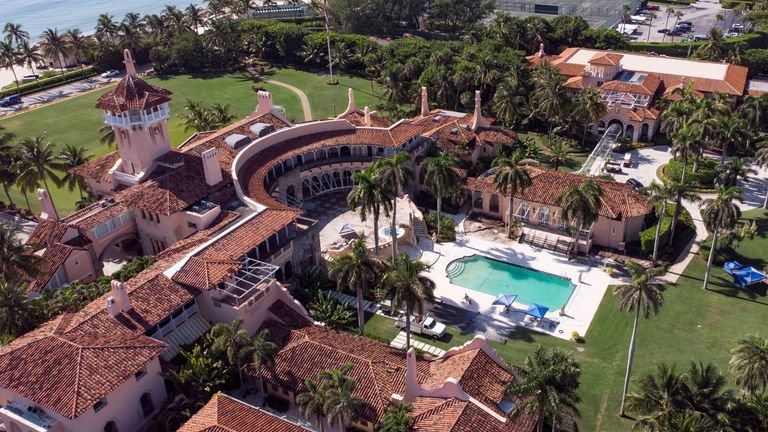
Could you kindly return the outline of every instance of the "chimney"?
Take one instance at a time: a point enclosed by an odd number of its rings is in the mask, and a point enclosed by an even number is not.
[[[217,148],[213,147],[201,153],[201,158],[203,165],[204,172],[206,183],[210,186],[214,186],[222,181],[222,177]]]
[[[475,104],[473,120],[472,126],[472,130],[475,131],[482,127],[487,126],[483,117],[482,118],[481,105],[481,94],[479,90],[475,90]]]
[[[120,309],[117,305],[113,297],[109,297],[107,300],[107,310],[110,315],[114,317],[117,317],[120,313]]]
[[[59,220],[55,207],[51,198],[47,191],[44,189],[38,189],[38,199],[40,203],[41,211],[40,219]]]
[[[346,109],[347,114],[351,113],[357,110],[357,107],[354,95],[353,89],[349,87],[348,92],[348,104],[347,111]]]
[[[364,116],[365,126],[371,126],[371,115],[370,110],[368,106],[365,106],[364,111]]]
[[[132,76],[137,77],[137,71],[136,73],[135,63],[131,53],[128,49],[123,50],[124,58],[124,62],[126,70],[126,74]]]
[[[112,298],[116,304],[120,311],[127,312],[132,308],[130,299],[124,286],[124,283],[116,280],[111,280],[111,288]]]
[[[422,117],[424,116],[428,116],[430,112],[428,100],[428,95],[427,88],[425,87],[421,87],[421,111],[420,113]]]
[[[539,50],[536,55],[541,58],[544,56],[545,56],[544,45],[544,43],[540,43]]]
[[[405,393],[403,399],[403,403],[409,403],[418,397],[421,387],[417,380],[416,361],[415,351],[413,347],[410,347],[407,353],[406,364],[405,387]]]
[[[257,117],[271,112],[273,108],[273,104],[272,97],[271,93],[264,91],[258,91],[258,104],[256,110],[256,115]]]

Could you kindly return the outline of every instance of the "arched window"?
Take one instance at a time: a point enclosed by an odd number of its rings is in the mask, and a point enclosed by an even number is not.
[[[476,191],[474,192],[473,193],[473,207],[477,209],[482,209],[483,207],[483,199],[482,192]]]
[[[104,425],[104,432],[118,432],[117,423],[116,425],[115,421],[110,421]]]
[[[152,414],[155,409],[151,394],[147,392],[143,394],[140,398],[140,403],[143,414],[145,418]]]
[[[647,123],[643,123],[641,129],[640,139],[644,141],[649,139],[649,126]]]
[[[290,199],[294,199],[296,198],[295,187],[292,185],[290,185],[286,190],[286,196],[290,198]]]
[[[348,146],[342,146],[340,149],[340,156],[342,157],[346,157],[351,156],[351,148]]]
[[[492,213],[499,213],[499,199],[498,195],[494,194],[491,196],[489,210]]]
[[[296,156],[296,162],[295,164],[297,167],[303,165],[304,163],[304,158],[302,154]]]

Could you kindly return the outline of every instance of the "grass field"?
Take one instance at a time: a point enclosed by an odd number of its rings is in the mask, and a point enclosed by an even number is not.
[[[686,370],[690,361],[711,362],[727,375],[730,350],[738,339],[756,333],[768,337],[768,323],[764,318],[768,312],[768,298],[765,284],[757,284],[754,289],[741,289],[734,286],[729,276],[719,267],[713,269],[710,287],[706,292],[701,288],[706,262],[697,255],[688,266],[677,284],[665,287],[663,306],[658,316],[640,322],[633,378],[652,370],[655,362],[677,363],[679,369]],[[580,391],[582,397],[580,429],[586,431],[629,431],[633,422],[617,417],[633,315],[618,311],[618,301],[608,290],[591,324],[583,344],[576,344],[523,329],[513,333],[506,344],[492,344],[503,358],[512,364],[521,362],[539,345],[562,348],[570,352],[581,363],[582,375]],[[736,248],[737,256],[732,258],[762,270],[768,263],[768,219],[764,210],[758,209],[744,213],[744,218],[758,220],[759,234],[754,240],[746,240]],[[389,319],[372,315],[368,320],[366,333],[391,340],[398,332]],[[451,336],[440,342],[419,339],[445,349],[462,344],[472,336],[463,334],[456,329],[451,329]]]
[[[5,119],[0,120],[0,124],[21,138],[35,136],[43,132],[58,149],[71,142],[87,148],[94,158],[113,150],[99,143],[98,129],[103,125],[103,113],[95,107],[96,99],[113,86],[83,95],[71,98]],[[201,101],[207,104],[219,103],[230,105],[231,112],[239,119],[252,112],[256,107],[257,99],[251,88],[256,82],[250,74],[243,72],[229,74],[164,76],[149,78],[149,82],[167,89],[173,93],[170,105],[172,115],[169,125],[171,142],[175,146],[181,144],[194,131],[185,131],[179,124],[177,117],[188,99]],[[312,73],[288,69],[271,69],[270,78],[288,83],[303,89],[312,104],[314,118],[325,118],[333,115],[334,105],[339,113],[346,108],[348,86],[354,88],[359,106],[375,105],[379,99],[370,90],[370,82],[364,79],[344,76],[339,77],[341,85],[331,86],[325,84],[325,78]],[[284,88],[266,83],[257,83],[272,93],[274,103],[283,107],[289,120],[304,121],[299,98],[296,94]],[[51,193],[59,211],[63,215],[72,212],[79,197],[77,192],[54,187]],[[23,196],[18,190],[12,190],[12,198],[17,205],[25,206]],[[30,204],[34,212],[40,212],[35,195],[30,193]]]

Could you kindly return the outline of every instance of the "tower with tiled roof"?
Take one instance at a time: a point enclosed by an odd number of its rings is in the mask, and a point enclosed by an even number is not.
[[[114,89],[104,94],[98,99],[96,107],[104,110],[106,124],[113,128],[120,158],[110,169],[110,177],[114,177],[115,183],[132,184],[140,182],[154,167],[154,161],[171,150],[171,146],[168,127],[170,91],[149,84],[138,77],[133,59],[129,50],[124,50],[124,62],[126,66],[126,75]]]

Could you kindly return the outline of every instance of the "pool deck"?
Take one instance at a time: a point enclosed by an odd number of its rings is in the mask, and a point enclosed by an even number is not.
[[[426,275],[436,283],[435,296],[442,302],[473,311],[498,322],[498,327],[503,329],[513,325],[520,325],[564,339],[570,339],[573,331],[577,331],[582,336],[586,335],[590,323],[596,312],[608,286],[623,283],[622,279],[609,276],[600,264],[589,265],[586,258],[582,262],[570,261],[564,256],[541,250],[499,236],[496,240],[491,241],[474,234],[466,234],[457,231],[457,241],[434,245],[434,251],[440,258],[429,260],[431,265]],[[447,265],[454,260],[471,255],[479,255],[563,277],[568,277],[576,287],[565,308],[565,314],[561,316],[559,310],[550,310],[541,324],[534,324],[524,315],[528,305],[515,302],[509,313],[503,313],[503,307],[491,305],[495,296],[465,288],[451,283],[446,271]],[[466,293],[472,300],[472,304],[467,304],[462,300]]]

